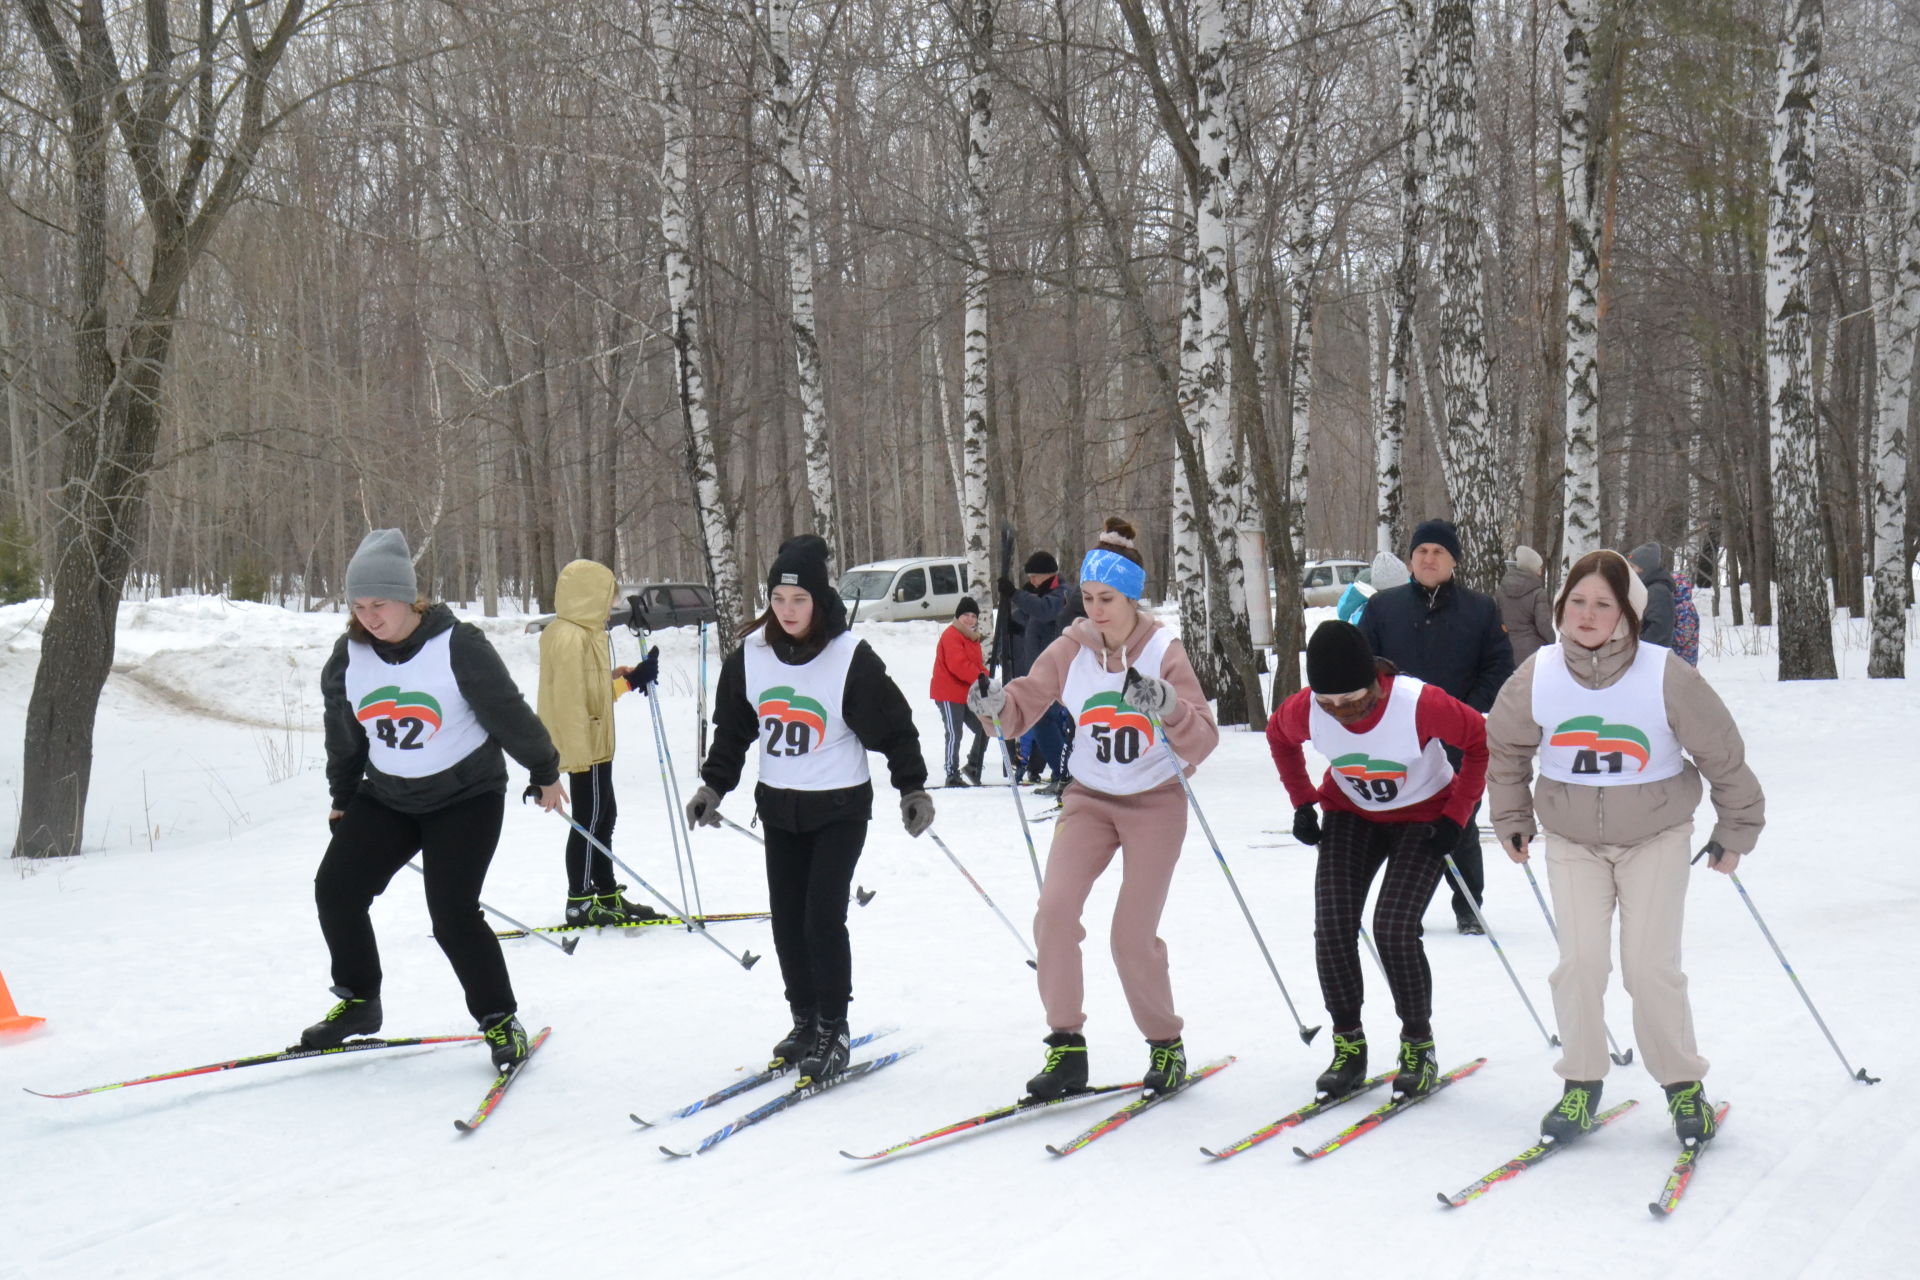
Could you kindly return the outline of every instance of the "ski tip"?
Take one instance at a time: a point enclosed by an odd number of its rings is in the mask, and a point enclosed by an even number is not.
[[[1294,1154],[1303,1159],[1313,1159],[1312,1153],[1298,1146],[1292,1148]]]
[[[676,1159],[685,1158],[690,1158],[694,1153],[690,1151],[682,1151],[674,1149],[663,1144],[658,1147],[662,1154]]]
[[[456,1129],[464,1134],[474,1132],[474,1126],[467,1121],[457,1119],[452,1122]]]
[[[1228,1153],[1211,1149],[1204,1147],[1198,1148],[1203,1155],[1216,1160],[1225,1158]]]
[[[579,943],[580,937],[576,936],[565,940],[561,943],[561,948],[566,955],[572,956]]]
[[[1459,1207],[1459,1203],[1446,1193],[1440,1193],[1436,1192],[1436,1197],[1441,1205],[1450,1209]]]
[[[1657,1202],[1650,1202],[1648,1205],[1649,1213],[1657,1220],[1664,1220],[1671,1216],[1670,1212]]]
[[[1025,962],[1029,968],[1037,971],[1037,960],[1030,959]]]
[[[1069,1153],[1051,1144],[1047,1144],[1046,1149],[1050,1154],[1057,1156],[1063,1156]]]
[[[654,1127],[651,1122],[641,1117],[635,1113],[630,1113],[629,1119],[638,1126],[644,1128],[649,1128]]]

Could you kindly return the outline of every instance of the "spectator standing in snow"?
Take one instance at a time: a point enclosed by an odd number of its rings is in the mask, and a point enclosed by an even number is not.
[[[1013,628],[1010,679],[1028,674],[1036,658],[1056,639],[1074,614],[1066,587],[1061,581],[1056,558],[1049,551],[1036,550],[1024,564],[1025,584],[1016,588],[1012,582],[1003,578],[998,585],[1003,606],[1010,610]],[[1054,779],[1037,793],[1057,797],[1066,786],[1066,744],[1071,731],[1071,720],[1064,708],[1054,707],[1020,738],[1019,751],[1028,781],[1039,782],[1045,769],[1051,767]]]
[[[1403,585],[1410,579],[1406,564],[1390,553],[1382,552],[1376,555],[1363,577],[1350,584],[1336,603],[1336,615],[1339,620],[1357,625],[1368,600],[1379,591]]]
[[[347,567],[344,583],[352,618],[321,673],[332,837],[315,877],[315,898],[339,1003],[300,1037],[303,1047],[327,1047],[380,1030],[382,971],[369,912],[372,901],[416,853],[420,855],[434,937],[454,969],[498,1068],[505,1069],[526,1057],[528,1044],[499,943],[477,904],[502,826],[507,775],[502,749],[528,771],[542,809],[564,808],[558,752],[481,630],[456,620],[447,606],[420,599],[406,541],[398,529],[380,529],[367,534]]]
[[[970,597],[962,597],[952,623],[942,633],[937,646],[929,692],[941,710],[945,734],[945,787],[980,786],[986,745],[985,729],[965,704],[968,690],[987,670],[983,647],[978,604]],[[973,738],[964,772],[960,765],[961,736],[964,730],[972,731]]]
[[[1543,1135],[1564,1141],[1592,1128],[1608,1063],[1602,1007],[1611,967],[1613,918],[1618,905],[1622,978],[1632,998],[1634,1038],[1648,1072],[1663,1086],[1679,1138],[1705,1140],[1714,1135],[1713,1109],[1701,1090],[1708,1063],[1698,1052],[1680,951],[1693,819],[1706,777],[1717,819],[1705,852],[1714,870],[1730,874],[1753,848],[1764,825],[1764,795],[1744,756],[1743,738],[1720,698],[1699,674],[1667,649],[1639,639],[1646,588],[1618,552],[1602,549],[1575,563],[1555,605],[1561,639],[1525,662],[1503,689],[1489,719],[1491,816],[1502,845],[1514,862],[1526,862],[1537,821],[1549,836],[1547,870],[1559,935],[1560,960],[1550,979],[1563,1054],[1555,1069],[1563,1081],[1563,1097],[1543,1121]],[[1540,780],[1530,787],[1537,754]]]
[[[574,821],[610,850],[617,813],[612,772],[615,745],[614,704],[621,695],[636,690],[647,692],[658,671],[658,650],[650,651],[639,666],[612,669],[607,621],[619,588],[611,569],[596,562],[580,558],[563,567],[555,586],[555,618],[539,633],[540,671],[537,711],[560,755],[560,768],[567,778]],[[570,829],[564,850],[568,887],[564,921],[569,925],[616,925],[661,918],[660,911],[624,899],[624,885],[615,884],[613,862],[579,831]]]
[[[1542,559],[1536,550],[1519,544],[1498,588],[1497,595],[1502,622],[1505,627],[1515,663],[1523,662],[1542,646],[1554,642],[1552,603],[1545,593]]]
[[[1453,523],[1432,518],[1421,523],[1412,534],[1410,564],[1413,580],[1401,587],[1379,592],[1369,603],[1359,627],[1372,653],[1391,661],[1397,669],[1432,684],[1484,714],[1514,668],[1513,654],[1493,598],[1459,585],[1454,578],[1460,547]],[[1477,823],[1468,819],[1453,856],[1472,899],[1453,886],[1452,907],[1459,932],[1481,933],[1473,908],[1483,900],[1484,874]],[[1457,752],[1449,750],[1449,759],[1459,769]]]
[[[846,921],[849,887],[871,823],[873,797],[867,751],[885,754],[906,831],[917,838],[933,823],[934,811],[911,709],[875,651],[849,631],[846,609],[828,576],[829,546],[817,535],[800,535],[783,543],[767,574],[768,609],[750,624],[722,666],[715,694],[714,738],[700,773],[704,782],[685,806],[689,825],[720,826],[719,801],[739,783],[748,748],[759,747],[759,780],[753,797],[765,832],[765,856],[773,935],[793,1027],[773,1049],[774,1059],[797,1064],[801,1079],[824,1079],[848,1066],[852,962]]]
[[[1666,647],[1672,647],[1675,616],[1675,595],[1673,582],[1665,563],[1666,555],[1663,545],[1656,541],[1649,541],[1633,549],[1626,558],[1646,589],[1647,596],[1646,609],[1641,615],[1641,641]]]

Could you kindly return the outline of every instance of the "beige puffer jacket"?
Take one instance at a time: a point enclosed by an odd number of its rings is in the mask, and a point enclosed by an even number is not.
[[[1534,761],[1543,731],[1532,715],[1532,683],[1538,655],[1525,661],[1502,688],[1487,721],[1490,760],[1487,791],[1492,821],[1503,847],[1516,835],[1534,836],[1536,811],[1546,831],[1583,844],[1636,844],[1691,820],[1702,796],[1702,775],[1710,786],[1716,819],[1711,837],[1728,850],[1744,854],[1753,850],[1765,822],[1764,794],[1746,761],[1742,736],[1720,697],[1694,668],[1670,653],[1663,683],[1667,719],[1688,759],[1679,775],[1658,781],[1617,787],[1578,786],[1543,778],[1534,783]],[[1638,641],[1618,636],[1592,651],[1569,638],[1559,640],[1568,670],[1582,686],[1598,690],[1615,684],[1631,665]]]
[[[614,702],[627,689],[625,681],[613,675],[610,665],[610,642],[606,628],[609,609],[618,589],[612,570],[596,562],[576,559],[562,569],[555,587],[556,618],[541,632],[537,712],[559,752],[562,773],[583,772],[612,759],[615,751]]]

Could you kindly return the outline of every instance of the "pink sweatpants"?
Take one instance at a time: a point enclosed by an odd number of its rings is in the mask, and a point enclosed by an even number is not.
[[[1169,978],[1167,948],[1156,932],[1187,826],[1187,806],[1178,779],[1143,793],[1119,796],[1092,791],[1076,781],[1067,789],[1051,846],[1034,926],[1038,960],[1038,987],[1051,1030],[1079,1032],[1086,1022],[1081,944],[1086,934],[1080,918],[1093,884],[1109,865],[1117,849],[1123,854],[1122,881],[1111,926],[1111,951],[1133,1018],[1146,1039],[1163,1040],[1180,1036],[1184,1023],[1175,1011]]]

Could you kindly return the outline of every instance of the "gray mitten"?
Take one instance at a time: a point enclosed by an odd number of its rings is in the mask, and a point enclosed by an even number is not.
[[[685,810],[689,828],[696,826],[720,827],[722,821],[717,811],[721,797],[709,787],[701,785],[687,803]]]
[[[925,790],[917,790],[901,795],[901,811],[903,823],[909,835],[918,838],[932,825],[935,815],[933,800]]]

